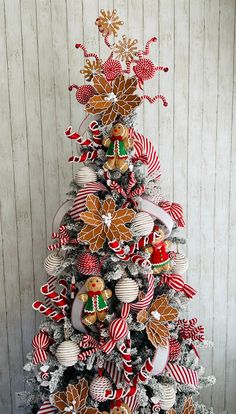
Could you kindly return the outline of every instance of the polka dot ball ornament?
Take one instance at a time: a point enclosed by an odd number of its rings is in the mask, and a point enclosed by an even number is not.
[[[83,105],[87,104],[90,98],[96,94],[96,92],[95,88],[91,85],[83,85],[79,86],[74,84],[68,87],[69,91],[72,91],[72,89],[76,89],[76,98],[79,103]]]
[[[103,402],[107,400],[107,398],[105,395],[105,393],[107,390],[112,391],[112,386],[111,382],[108,378],[103,376],[98,375],[94,377],[94,378],[90,384],[89,390],[91,398],[94,400],[98,402]]]

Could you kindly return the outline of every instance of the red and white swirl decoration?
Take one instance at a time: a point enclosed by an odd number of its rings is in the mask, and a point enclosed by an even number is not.
[[[32,341],[32,347],[34,348],[33,359],[33,364],[37,364],[45,362],[47,359],[47,357],[46,352],[45,352],[49,345],[49,337],[47,333],[42,331],[41,331],[35,335]]]
[[[134,139],[134,143],[135,155],[137,158],[142,157],[143,155],[147,155],[148,175],[154,174],[155,178],[159,178],[161,176],[160,163],[156,150],[152,143],[150,142],[148,138],[145,137],[141,134],[137,132],[132,128],[130,130],[130,137]]]
[[[80,213],[83,212],[86,208],[86,199],[89,194],[93,194],[99,191],[107,191],[107,189],[103,184],[99,182],[94,182],[96,183],[89,183],[83,188],[79,190],[75,198],[72,208],[71,208],[69,213],[70,215],[76,222],[80,220]]]

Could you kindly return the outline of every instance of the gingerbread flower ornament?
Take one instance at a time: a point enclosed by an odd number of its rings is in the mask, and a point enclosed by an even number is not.
[[[186,399],[184,403],[183,410],[182,414],[196,414],[196,411],[194,407],[192,398],[190,397]],[[169,410],[168,409],[167,414],[177,414],[176,412],[173,408]]]
[[[88,395],[88,384],[85,379],[81,379],[78,384],[74,385],[70,384],[67,386],[66,391],[58,392],[53,395],[54,406],[58,409],[60,413],[65,414],[79,414],[77,413],[84,414],[98,414],[99,410],[96,408],[86,406],[86,403]]]
[[[122,208],[118,210],[115,210],[115,203],[113,199],[109,197],[104,202],[100,201],[98,197],[94,195],[88,195],[86,202],[87,211],[80,214],[81,221],[84,221],[85,225],[78,235],[78,240],[89,244],[90,251],[95,252],[102,248],[106,239],[110,241],[116,240],[119,241],[127,241],[132,240],[132,234],[125,224],[131,222],[135,216],[135,212],[131,209],[126,208]]]
[[[169,330],[165,323],[172,321],[177,318],[178,314],[178,310],[169,305],[168,297],[166,295],[162,295],[162,296],[155,300],[152,304],[148,311],[146,310],[141,310],[137,315],[137,320],[138,322],[146,324],[146,330],[148,338],[155,348],[159,346],[166,347],[169,336]]]
[[[105,125],[109,124],[116,120],[117,115],[125,116],[129,115],[135,108],[141,104],[141,99],[138,95],[134,94],[137,88],[137,79],[133,77],[125,79],[124,75],[121,75],[116,78],[112,84],[103,76],[95,76],[93,79],[94,85],[97,95],[92,96],[84,109],[89,113],[94,114],[102,113],[101,121]]]

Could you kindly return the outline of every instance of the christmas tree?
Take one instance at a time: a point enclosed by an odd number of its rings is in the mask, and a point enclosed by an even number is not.
[[[78,143],[78,155],[71,156],[68,161],[78,166],[66,200],[56,213],[53,222],[53,243],[47,248],[50,252],[44,263],[48,277],[41,289],[44,300],[34,302],[33,308],[45,316],[32,342],[32,351],[25,366],[31,390],[26,396],[30,413],[72,413],[93,414],[102,413],[121,414],[158,412],[171,414],[182,413],[187,414],[214,413],[197,401],[200,388],[214,384],[214,377],[205,377],[198,349],[210,345],[205,339],[203,326],[199,325],[196,318],[185,320],[187,303],[196,295],[195,289],[185,282],[184,275],[188,268],[188,261],[184,253],[185,240],[181,236],[181,228],[185,226],[183,210],[180,205],[167,199],[162,191],[160,165],[157,153],[151,142],[135,129],[136,110],[146,100],[152,103],[158,100],[166,107],[168,103],[163,95],[148,96],[143,93],[144,82],[154,77],[160,71],[167,72],[168,68],[156,65],[147,57],[156,37],[151,38],[143,49],[139,49],[137,41],[124,36],[113,44],[109,39],[116,38],[122,23],[116,11],[101,11],[96,24],[109,50],[109,57],[103,60],[95,53],[89,53],[83,44],[76,44],[76,49],[81,49],[87,61],[81,71],[87,83],[81,86],[71,85],[68,90],[76,91],[76,99],[84,108],[87,114],[76,133],[70,125],[65,132],[66,138]]]

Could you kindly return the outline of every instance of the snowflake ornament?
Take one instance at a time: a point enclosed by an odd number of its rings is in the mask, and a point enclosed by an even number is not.
[[[87,81],[91,81],[92,80],[94,76],[101,75],[102,71],[102,60],[98,59],[94,61],[90,61],[88,58],[84,67],[81,71],[80,69],[80,73],[84,75],[84,76]]]
[[[138,42],[136,39],[132,39],[128,38],[128,40],[124,34],[121,41],[120,39],[114,46],[114,52],[117,56],[117,60],[118,59],[127,63],[131,61],[135,56],[137,52],[137,46],[136,46]]]
[[[104,35],[102,36],[112,35],[117,36],[121,25],[123,25],[124,22],[120,20],[116,10],[108,11],[101,9],[100,12],[100,16],[97,18],[96,23],[97,27],[98,25],[99,31]]]

